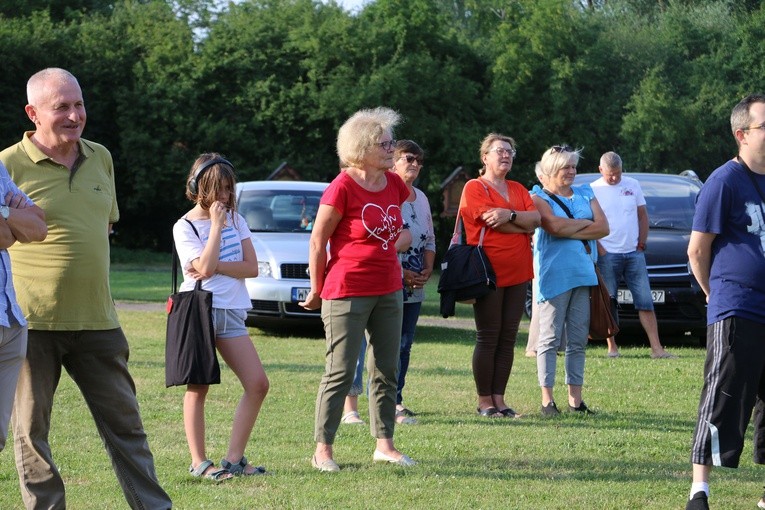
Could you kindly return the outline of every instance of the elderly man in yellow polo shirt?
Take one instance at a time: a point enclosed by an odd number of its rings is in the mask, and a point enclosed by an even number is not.
[[[54,464],[48,438],[53,401],[63,366],[77,384],[87,402],[129,506],[135,509],[171,509],[171,500],[159,484],[139,412],[134,383],[128,371],[128,343],[120,327],[109,287],[109,234],[112,224],[119,219],[111,155],[102,145],[80,138],[87,118],[81,89],[75,77],[63,69],[49,68],[32,75],[27,84],[28,105],[24,108],[36,129],[25,133],[20,142],[0,152],[0,156],[14,181],[28,197],[45,211],[49,235],[43,242],[17,245],[10,248],[19,303],[28,321],[28,349],[18,382],[12,421],[16,458],[24,502],[27,508],[65,509],[66,505],[63,479]]]

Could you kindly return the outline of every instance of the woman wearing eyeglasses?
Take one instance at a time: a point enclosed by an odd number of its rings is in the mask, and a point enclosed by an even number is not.
[[[340,423],[345,398],[351,388],[365,330],[369,344],[368,352],[370,429],[377,442],[372,461],[408,466],[416,463],[396,449],[393,442],[399,350],[403,308],[401,269],[397,254],[397,240],[402,249],[412,240],[403,223],[401,206],[411,192],[401,179],[388,171],[393,165],[395,140],[392,131],[400,120],[399,114],[387,108],[358,111],[345,122],[338,132],[337,150],[343,169],[324,192],[315,220],[309,244],[309,266],[311,290],[301,306],[310,309],[320,308],[326,336],[325,371],[320,383],[316,404],[315,425],[316,448],[312,460],[313,467],[321,471],[332,472],[341,470],[333,457],[333,444]]]
[[[565,368],[569,410],[587,414],[592,412],[582,400],[582,388],[584,381],[585,353],[589,327],[590,287],[598,284],[593,264],[597,258],[596,240],[609,234],[608,222],[589,185],[572,186],[581,152],[568,146],[554,146],[543,153],[540,165],[544,186],[535,185],[530,193],[543,220],[534,244],[534,261],[538,281],[537,296],[539,327],[537,346],[537,367],[542,396],[541,412],[545,417],[561,414],[553,398],[557,359],[557,350],[565,333]]]
[[[540,217],[528,192],[520,183],[505,179],[511,169],[516,152],[514,139],[492,132],[482,142],[479,153],[483,166],[479,171],[480,177],[466,182],[460,202],[459,213],[463,221],[467,244],[477,245],[484,229],[483,248],[496,274],[497,289],[473,304],[476,327],[476,343],[472,359],[473,373],[478,395],[478,415],[489,418],[515,418],[520,415],[505,402],[505,392],[514,359],[514,350],[517,333],[525,302],[527,284],[533,277],[532,254],[530,240],[531,233],[540,225]]]
[[[404,387],[409,364],[411,350],[422,303],[425,297],[424,287],[432,274],[435,256],[435,237],[430,206],[426,195],[412,185],[418,178],[423,164],[424,152],[418,144],[410,140],[399,140],[396,144],[393,171],[403,180],[409,191],[409,195],[402,206],[403,220],[412,237],[411,245],[405,250],[398,253],[403,271],[404,287],[404,301],[396,407],[396,423],[411,424],[416,423],[413,412],[404,406],[402,391]]]

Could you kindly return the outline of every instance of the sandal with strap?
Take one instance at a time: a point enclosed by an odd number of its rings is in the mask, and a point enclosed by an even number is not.
[[[401,424],[413,425],[417,423],[417,420],[414,418],[405,414],[402,410],[396,410],[395,415],[395,419],[396,423]]]
[[[216,482],[221,482],[233,478],[232,473],[225,468],[215,469],[208,472],[206,471],[211,467],[215,467],[213,462],[207,458],[195,468],[192,463],[189,468],[189,472],[193,477],[202,478]]]
[[[361,418],[357,411],[351,411],[344,414],[341,419],[341,423],[345,424],[358,425],[364,425],[365,423]]]
[[[221,461],[221,466],[233,475],[236,476],[248,476],[263,475],[267,473],[265,467],[261,466],[254,466],[254,471],[250,473],[246,472],[246,468],[248,465],[248,460],[243,456],[238,463],[232,463],[224,458]]]
[[[418,414],[414,412],[407,408],[403,406],[399,407],[401,408],[397,407],[397,412],[401,412],[404,416],[410,417],[414,417]]]

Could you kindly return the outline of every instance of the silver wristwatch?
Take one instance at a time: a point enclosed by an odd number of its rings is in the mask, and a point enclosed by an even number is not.
[[[9,216],[10,212],[10,208],[6,205],[0,205],[0,215],[3,219],[7,220]]]

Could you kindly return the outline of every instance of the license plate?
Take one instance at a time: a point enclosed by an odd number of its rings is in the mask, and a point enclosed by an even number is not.
[[[292,288],[292,302],[301,302],[305,300],[310,291],[310,288]]]
[[[623,304],[633,304],[633,297],[631,293],[628,289],[619,289],[617,292],[617,299],[618,303]],[[651,290],[651,294],[653,303],[665,303],[665,290]]]

